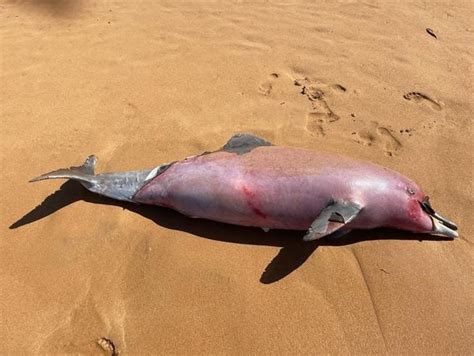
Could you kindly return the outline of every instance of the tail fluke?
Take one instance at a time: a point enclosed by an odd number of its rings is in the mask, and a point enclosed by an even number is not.
[[[78,181],[89,191],[118,200],[133,202],[133,196],[150,178],[150,174],[153,173],[153,178],[159,171],[160,166],[151,170],[134,171],[126,172],[95,174],[94,170],[97,162],[97,158],[93,154],[86,159],[83,165],[79,166],[56,170],[42,175],[29,181],[34,182],[49,179],[70,179]]]
[[[78,180],[82,182],[93,183],[94,177],[94,171],[97,161],[97,157],[91,154],[85,161],[83,165],[79,166],[56,170],[42,175],[38,177],[32,179],[28,182],[34,182],[47,179],[71,179]]]

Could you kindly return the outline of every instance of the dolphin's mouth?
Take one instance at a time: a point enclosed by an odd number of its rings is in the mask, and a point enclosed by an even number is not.
[[[429,198],[427,195],[420,204],[423,210],[431,217],[433,224],[433,229],[430,233],[434,235],[446,236],[447,237],[454,238],[458,237],[457,229],[458,229],[455,223],[444,217],[439,214],[434,210],[429,202]]]

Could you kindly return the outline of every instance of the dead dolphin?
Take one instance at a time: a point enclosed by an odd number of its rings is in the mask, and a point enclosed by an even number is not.
[[[168,207],[194,218],[203,218],[233,224],[275,229],[307,230],[304,240],[315,240],[334,233],[342,234],[353,229],[369,229],[379,227],[387,227],[454,238],[458,236],[456,225],[433,210],[427,197],[413,181],[394,171],[371,163],[299,148],[278,147],[263,139],[249,134],[236,134],[221,149],[158,166],[152,169],[119,173],[94,174],[97,158],[90,155],[82,166],[57,170],[40,176],[30,181],[60,178],[77,180],[90,191],[118,200]]]

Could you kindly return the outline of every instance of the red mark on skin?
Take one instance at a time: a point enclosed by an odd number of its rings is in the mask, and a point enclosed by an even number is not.
[[[420,220],[421,216],[421,209],[419,203],[416,199],[410,199],[409,204],[408,211],[409,217],[416,221]]]
[[[242,188],[242,192],[244,193],[248,205],[256,215],[262,218],[266,218],[266,215],[257,207],[255,205],[253,200],[254,200],[256,194],[248,189],[247,187],[243,186]]]

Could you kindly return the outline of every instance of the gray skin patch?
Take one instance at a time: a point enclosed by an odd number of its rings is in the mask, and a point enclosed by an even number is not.
[[[228,142],[224,145],[220,151],[223,151],[231,153],[236,153],[240,155],[247,153],[258,147],[263,146],[273,146],[273,144],[261,138],[251,134],[241,133],[243,134],[236,134],[230,138]]]

